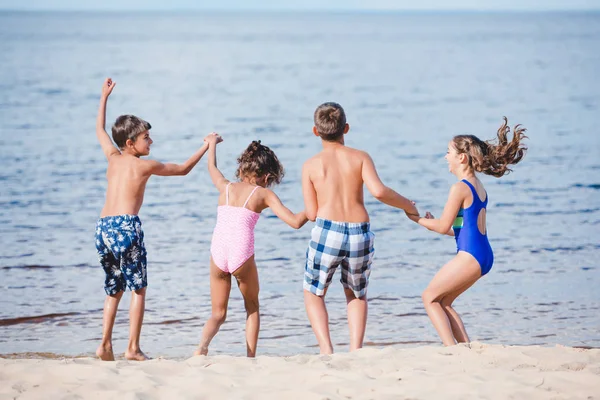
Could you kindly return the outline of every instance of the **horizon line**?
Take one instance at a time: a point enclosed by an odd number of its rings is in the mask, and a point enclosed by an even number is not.
[[[272,13],[289,12],[328,13],[534,13],[538,12],[542,13],[563,12],[600,12],[600,7],[596,8],[548,8],[544,9],[520,8],[475,9],[471,8],[460,8],[452,9],[448,8],[434,9],[362,9],[358,8],[352,9],[326,9],[304,8],[179,8],[173,9],[157,8],[145,9],[127,8],[121,9],[115,8],[97,9],[75,8],[57,8],[53,9],[43,8],[38,9],[32,8],[0,8],[0,12],[21,12],[25,13],[30,12],[87,12],[91,13],[98,12],[136,12],[141,13],[176,12],[212,12],[235,13],[274,12]]]

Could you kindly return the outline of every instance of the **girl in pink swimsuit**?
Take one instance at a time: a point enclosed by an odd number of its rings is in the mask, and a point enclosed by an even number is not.
[[[238,159],[237,182],[229,182],[217,168],[216,157],[216,145],[223,140],[219,135],[215,134],[204,139],[209,143],[208,167],[211,178],[220,193],[216,224],[211,242],[210,283],[212,314],[204,326],[201,341],[194,355],[206,355],[211,341],[225,320],[231,286],[231,275],[235,278],[242,294],[247,314],[246,327],[247,357],[255,357],[260,323],[258,294],[259,290],[258,274],[254,256],[254,229],[262,210],[270,207],[274,214],[296,230],[307,222],[305,211],[295,214],[283,205],[277,195],[267,187],[280,183],[283,176],[283,168],[273,151],[259,142],[254,140]]]

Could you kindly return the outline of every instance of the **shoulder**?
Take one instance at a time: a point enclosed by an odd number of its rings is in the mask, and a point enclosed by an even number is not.
[[[273,200],[278,199],[278,197],[274,191],[268,188],[266,188],[258,187],[255,192],[255,195],[261,199],[266,202],[269,202]]]
[[[450,191],[449,191],[451,196],[459,196],[464,197],[468,194],[470,193],[470,189],[467,184],[462,181],[460,181],[455,183],[450,187]]]
[[[148,173],[150,173],[163,165],[161,162],[154,160],[138,158],[134,158],[132,161],[136,167],[138,169],[143,172]]]
[[[370,165],[374,165],[374,162],[372,158],[368,152],[361,150],[352,148],[348,148],[348,156],[358,164],[359,162],[361,166]]]
[[[303,166],[303,170],[304,172],[308,172],[317,165],[321,163],[322,155],[321,153],[318,153],[304,162]]]

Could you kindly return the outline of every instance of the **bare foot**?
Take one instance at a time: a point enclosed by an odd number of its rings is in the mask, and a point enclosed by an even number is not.
[[[198,346],[197,350],[192,354],[195,356],[201,356],[199,355],[207,356],[208,354],[208,347]]]
[[[115,360],[113,352],[112,347],[111,345],[103,345],[101,344],[96,351],[96,354],[101,360],[106,361],[113,361]]]
[[[127,360],[138,361],[143,361],[150,360],[150,358],[145,355],[141,350],[133,351],[127,350],[125,353],[125,357]]]

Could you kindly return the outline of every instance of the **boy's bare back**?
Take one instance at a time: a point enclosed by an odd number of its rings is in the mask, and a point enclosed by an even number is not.
[[[404,210],[410,214],[419,215],[413,203],[385,185],[379,177],[372,159],[368,153],[345,146],[344,135],[348,133],[349,129],[343,109],[338,103],[324,103],[318,107],[315,113],[315,125],[313,129],[314,135],[322,139],[323,150],[308,160],[303,166],[302,179],[303,193],[307,216],[311,221],[319,217],[327,220],[350,223],[369,222],[369,216],[364,205],[363,183],[376,199],[384,203]]]
[[[145,191],[146,184],[150,176],[148,165],[144,165],[149,162],[127,154],[116,154],[108,157],[108,166],[106,176],[108,181],[105,204],[101,213],[101,217],[126,214],[137,215],[142,205]]]
[[[322,218],[335,221],[356,222],[369,222],[369,217],[364,205],[363,184],[363,165],[370,162],[370,157],[365,152],[341,145],[335,146],[329,146],[306,162],[303,173],[311,183],[316,195],[317,211],[316,216]]]

